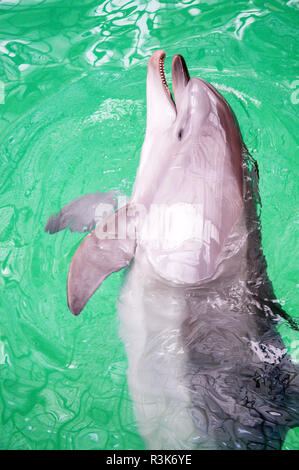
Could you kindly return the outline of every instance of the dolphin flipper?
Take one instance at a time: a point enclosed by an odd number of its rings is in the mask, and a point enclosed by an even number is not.
[[[116,208],[117,202],[116,194],[113,190],[104,194],[100,192],[87,194],[69,203],[58,212],[56,216],[52,215],[49,219],[45,227],[45,231],[52,234],[62,230],[68,228],[73,232],[89,232],[94,228],[96,224],[102,217],[104,212],[106,216]]]
[[[78,315],[83,309],[87,302],[104,280],[107,277],[113,272],[119,271],[128,265],[132,259],[135,253],[136,241],[134,235],[135,217],[130,215],[130,206],[125,206],[114,213],[97,226],[83,241],[79,246],[72,259],[69,270],[67,286],[69,308],[74,315]],[[133,236],[129,239],[129,229]]]

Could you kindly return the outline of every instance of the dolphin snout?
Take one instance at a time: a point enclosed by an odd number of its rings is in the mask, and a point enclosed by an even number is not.
[[[184,59],[181,55],[177,54],[173,56],[172,65],[172,85],[175,101],[178,102],[182,93],[189,82],[190,78],[187,66]]]
[[[154,52],[150,58],[148,63],[148,67],[154,67],[156,70],[157,65],[159,65],[160,60],[164,60],[166,55],[165,51],[161,49]]]

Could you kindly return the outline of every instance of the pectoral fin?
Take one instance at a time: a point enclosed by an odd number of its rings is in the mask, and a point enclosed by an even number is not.
[[[90,232],[101,219],[105,213],[106,218],[108,214],[112,213],[116,207],[117,203],[116,193],[112,191],[105,193],[100,192],[87,194],[69,203],[58,212],[56,216],[52,215],[46,224],[45,231],[52,234],[67,228],[71,231],[82,232]]]
[[[71,311],[74,315],[78,315],[83,309],[87,302],[104,280],[107,277],[113,272],[119,271],[128,265],[134,256],[136,243],[135,238],[133,235],[134,231],[135,217],[129,215],[129,206],[125,206],[114,213],[92,231],[82,242],[73,256],[70,267],[67,286],[68,296],[68,304]]]

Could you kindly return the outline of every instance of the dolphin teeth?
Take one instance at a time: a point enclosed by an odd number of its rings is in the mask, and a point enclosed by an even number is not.
[[[165,56],[161,56],[159,60],[159,71],[162,83],[163,83],[164,86],[168,91],[169,89],[166,78],[165,74],[164,65]]]

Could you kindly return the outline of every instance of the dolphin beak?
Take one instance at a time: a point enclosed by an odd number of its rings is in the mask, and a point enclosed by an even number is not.
[[[148,65],[148,67],[149,75],[151,71],[155,76],[156,80],[159,81],[161,89],[162,89],[168,99],[173,103],[173,100],[171,92],[167,83],[164,67],[164,63],[166,55],[164,50],[158,50],[154,52],[150,58]]]
[[[148,68],[149,72],[151,71],[155,74],[156,78],[160,83],[161,86],[163,90],[166,94],[168,98],[172,99],[171,93],[167,83],[164,68],[165,55],[166,57],[165,51],[161,50],[157,50],[159,51],[154,52],[151,57],[148,63]]]
[[[177,109],[182,101],[183,92],[189,81],[189,73],[185,62],[182,56],[177,54],[173,57],[172,64],[172,73],[173,87],[175,98],[175,102],[168,86],[164,70],[165,50],[158,50],[153,53],[148,62],[147,79],[147,129],[160,128],[158,129],[167,128],[175,121],[177,114]]]
[[[165,52],[162,50],[158,50],[153,53],[148,62],[147,77],[147,131],[155,129],[167,129],[174,121],[176,117],[176,108],[169,88],[166,79],[164,69]]]
[[[173,56],[172,65],[172,85],[176,106],[179,106],[182,94],[190,79],[189,73],[184,59],[181,55],[177,54]]]
[[[187,85],[190,78],[188,70],[184,59],[181,55],[177,54],[173,56],[172,65],[172,86],[175,98],[175,101],[181,94],[184,89]],[[174,102],[173,98],[166,79],[164,67],[164,63],[166,54],[164,50],[157,50],[151,57],[148,64],[148,69],[153,71],[159,81],[162,88],[168,99]]]

